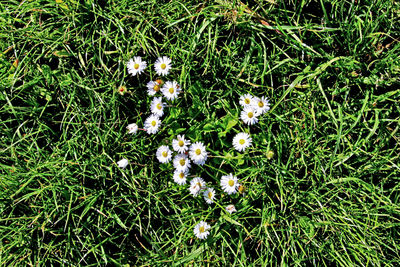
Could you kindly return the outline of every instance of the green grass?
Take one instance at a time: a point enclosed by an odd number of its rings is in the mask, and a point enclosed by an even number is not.
[[[391,266],[398,262],[400,255],[399,157],[400,153],[400,5],[394,1],[220,1],[197,2],[193,1],[58,1],[2,1],[0,7],[0,265],[144,265],[149,266],[172,265],[296,265]],[[160,55],[172,57],[174,69],[168,78],[178,80],[184,92],[168,111],[159,134],[149,136],[142,132],[134,136],[128,135],[125,128],[129,122],[138,122],[140,127],[148,114],[150,100],[144,86],[155,74],[151,67],[138,78],[127,75],[126,60],[136,55],[151,63]],[[202,177],[217,190],[218,205],[207,205],[202,198],[193,198],[186,188],[172,183],[172,165],[159,165],[154,152],[162,144],[169,144],[178,133],[184,133],[194,141],[204,141],[211,156],[204,167],[195,167],[190,173]],[[257,125],[248,127],[239,120],[238,97],[246,92],[270,98],[271,110]],[[247,188],[244,194],[223,195],[219,185],[220,176],[233,172]],[[254,146],[245,153],[236,153],[231,144],[232,137],[239,131],[251,132]],[[213,226],[209,238],[204,241],[195,238],[193,228],[201,219]],[[124,157],[133,162],[126,170],[118,169],[115,162]],[[229,216],[220,207],[234,202],[238,212]],[[119,95],[116,88],[126,85],[131,94]],[[275,152],[272,159],[266,158],[269,150]]]

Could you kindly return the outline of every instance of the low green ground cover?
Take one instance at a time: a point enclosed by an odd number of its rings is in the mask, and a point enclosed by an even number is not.
[[[1,1],[0,10],[0,265],[149,265],[329,265],[393,265],[399,261],[400,215],[399,197],[400,109],[400,5],[393,1],[217,1],[76,1],[58,0],[54,1]],[[134,56],[140,56],[151,65],[159,56],[170,56],[173,66],[169,78],[177,81],[183,90],[178,99],[170,104],[158,133],[129,135],[126,130],[128,123],[137,122],[141,128],[148,114],[151,100],[146,91],[146,83],[156,75],[150,65],[142,75],[133,77],[127,73],[126,62]],[[206,144],[209,157],[205,165],[195,167],[191,174],[200,176],[216,189],[216,203],[209,205],[200,197],[194,198],[186,187],[172,181],[173,166],[157,162],[155,152],[160,145],[169,144],[179,133]],[[270,98],[271,109],[252,127],[240,121],[239,97],[247,93]],[[235,195],[224,194],[219,185],[220,177],[233,172],[245,188]],[[232,137],[239,132],[251,133],[254,145],[243,153],[232,148]],[[193,232],[194,226],[203,219],[212,227],[206,240],[198,240]],[[132,163],[125,169],[117,168],[116,161],[126,157]],[[238,211],[229,215],[222,207],[233,203]],[[117,89],[125,85],[129,93],[121,95]]]

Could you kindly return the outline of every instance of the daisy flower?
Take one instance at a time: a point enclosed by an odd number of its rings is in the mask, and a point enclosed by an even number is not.
[[[199,193],[205,186],[205,182],[202,178],[198,177],[196,177],[191,180],[189,190],[191,194],[195,197],[199,194]]]
[[[202,239],[206,239],[209,234],[209,231],[208,231],[211,227],[206,222],[202,221],[200,221],[194,228],[194,234],[195,234],[197,238]]]
[[[124,158],[117,162],[118,167],[124,169],[128,166],[129,162],[128,160]]]
[[[215,194],[215,190],[212,188],[206,188],[208,189],[203,192],[203,196],[207,204],[212,204],[214,202]]]
[[[162,163],[166,163],[170,161],[172,157],[172,152],[169,148],[169,147],[165,145],[161,145],[157,150],[156,155],[158,160]]]
[[[252,140],[252,139],[249,134],[241,132],[242,133],[238,133],[233,139],[233,145],[235,149],[241,152],[243,152],[247,147],[251,146]]]
[[[247,125],[252,125],[258,122],[258,118],[257,117],[259,113],[257,111],[253,106],[248,106],[244,108],[241,113],[241,116],[240,116],[244,123],[249,124]]]
[[[163,76],[168,75],[169,71],[171,68],[171,59],[165,56],[161,57],[159,57],[156,61],[154,65],[154,68],[157,74],[157,75],[161,75]]]
[[[173,175],[173,179],[177,184],[182,185],[186,184],[186,180],[188,175],[189,175],[188,170],[184,171],[181,171],[175,170]]]
[[[252,104],[253,96],[249,94],[247,94],[240,96],[239,103],[239,104],[244,107],[251,106]]]
[[[268,98],[263,96],[264,97],[259,98],[254,96],[252,106],[256,109],[258,114],[263,114],[267,112],[270,108],[269,102]]]
[[[127,129],[129,134],[136,134],[138,130],[138,127],[136,123],[130,123],[132,124],[127,124],[129,125],[125,128]]]
[[[158,116],[152,115],[151,115],[145,120],[144,127],[148,134],[155,134],[158,130],[161,124],[161,122]]]
[[[151,96],[153,96],[159,91],[160,91],[161,88],[160,83],[159,83],[156,81],[151,81],[147,83],[148,94]]]
[[[181,90],[179,86],[176,81],[170,82],[172,81],[167,81],[162,88],[161,91],[165,97],[169,100],[173,100],[177,98]]]
[[[172,144],[173,150],[177,151],[179,153],[185,153],[188,149],[188,145],[190,145],[190,141],[185,139],[184,136],[185,135],[178,135],[177,138],[172,141]]]
[[[151,112],[155,115],[161,117],[163,116],[164,112],[165,103],[162,102],[162,97],[154,97],[152,101],[150,106],[151,108]]]
[[[225,206],[227,207],[225,208],[227,212],[229,212],[231,215],[233,212],[237,212],[237,211],[234,205],[230,204],[232,205]]]
[[[207,153],[204,145],[200,142],[196,142],[190,146],[189,153],[190,158],[195,164],[200,165],[204,165],[204,164],[207,159]]]
[[[230,195],[237,192],[237,190],[240,184],[239,185],[238,180],[236,176],[234,176],[230,173],[229,175],[223,176],[221,178],[220,184],[224,192],[228,193]]]
[[[128,73],[132,74],[132,76],[135,76],[137,74],[141,74],[141,73],[147,66],[147,65],[146,61],[142,61],[141,57],[139,56],[129,60],[127,64]]]
[[[173,162],[174,167],[177,171],[181,171],[183,172],[187,171],[190,167],[191,165],[187,155],[185,154],[179,154],[174,157]]]

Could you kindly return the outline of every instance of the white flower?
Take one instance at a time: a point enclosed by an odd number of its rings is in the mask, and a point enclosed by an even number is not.
[[[258,97],[253,98],[252,106],[257,110],[258,114],[263,114],[267,112],[270,108],[269,102],[268,98],[263,96],[264,97],[258,98]]]
[[[130,124],[126,127],[128,131],[129,134],[136,134],[138,129],[138,127],[136,123],[132,123]]]
[[[154,97],[152,101],[150,106],[151,108],[151,112],[155,115],[161,117],[163,116],[164,112],[165,103],[162,102],[162,97]]]
[[[185,172],[181,171],[175,170],[173,175],[173,179],[177,184],[182,185],[186,184],[186,180],[188,175],[189,175],[188,170],[184,171]]]
[[[245,124],[252,125],[258,122],[258,118],[257,117],[259,114],[256,109],[253,108],[253,106],[248,106],[244,108],[244,109],[241,113],[241,118]]]
[[[169,147],[165,145],[161,145],[157,150],[156,155],[158,160],[162,163],[166,163],[170,161],[172,157],[172,152],[169,148]]]
[[[176,81],[170,82],[172,81],[167,81],[163,86],[161,90],[161,91],[165,97],[169,100],[173,100],[177,98],[181,90],[179,86]]]
[[[179,154],[174,157],[173,162],[174,168],[179,171],[185,172],[186,171],[190,168],[191,165],[187,155],[183,154]]]
[[[145,120],[144,127],[148,134],[155,134],[158,130],[161,124],[161,122],[158,116],[152,115],[151,115]]]
[[[207,159],[207,153],[204,145],[200,142],[195,142],[197,143],[192,144],[189,150],[189,154],[190,158],[195,164],[200,165],[204,165],[204,164]]]
[[[245,95],[240,96],[239,104],[244,107],[251,106],[252,104],[252,102],[253,96],[249,94],[245,94]]]
[[[194,234],[195,234],[197,238],[201,239],[205,239],[209,235],[209,231],[208,230],[212,227],[206,223],[207,222],[201,221],[194,227]]]
[[[160,84],[156,81],[151,81],[147,83],[148,94],[151,96],[153,96],[161,89]]]
[[[154,68],[157,74],[157,75],[161,75],[163,76],[168,75],[169,71],[171,68],[171,59],[165,56],[161,57],[159,57],[156,61],[154,65]]]
[[[173,149],[174,150],[180,153],[185,153],[188,149],[188,145],[190,145],[190,140],[186,140],[184,137],[184,135],[178,135],[177,138],[172,141],[172,145]]]
[[[201,178],[200,177],[196,177],[191,180],[189,190],[191,194],[195,197],[197,196],[202,189],[204,189],[205,185],[205,181]]]
[[[128,73],[132,74],[132,76],[135,76],[137,74],[141,74],[141,72],[145,69],[147,65],[146,61],[142,61],[140,56],[136,56],[138,57],[134,57],[134,59],[130,59],[127,64]]]
[[[220,184],[224,192],[228,193],[229,195],[237,192],[237,190],[240,185],[236,176],[234,176],[230,173],[229,175],[223,176],[221,178]]]
[[[128,160],[124,158],[117,162],[118,167],[124,169],[128,166],[129,162]]]
[[[234,205],[231,204],[231,205],[226,206],[226,211],[230,213],[231,215],[232,213],[237,211]]]
[[[215,194],[215,190],[212,188],[206,188],[208,189],[203,192],[203,194],[204,198],[206,202],[206,203],[211,204],[214,202]]]
[[[233,139],[233,145],[236,150],[243,152],[247,147],[251,146],[252,140],[252,139],[249,134],[241,132],[242,133],[238,133]]]

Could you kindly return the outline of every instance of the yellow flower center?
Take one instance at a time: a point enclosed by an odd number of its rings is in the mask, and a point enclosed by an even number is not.
[[[184,141],[180,140],[179,139],[178,145],[181,147],[185,146],[184,145]]]
[[[167,151],[163,151],[162,154],[163,157],[167,157],[168,155]]]
[[[155,86],[154,84],[153,90],[157,92],[160,90],[160,86],[156,84]]]
[[[162,108],[161,102],[160,104],[159,102],[156,106],[158,110],[161,110]]]
[[[208,198],[211,199],[213,195],[211,191],[209,191],[208,194]]]
[[[248,112],[248,117],[251,118],[253,117],[253,112]]]
[[[258,105],[261,109],[264,105],[265,104],[261,101],[259,101]]]
[[[137,62],[134,66],[135,69],[139,69],[140,66]]]
[[[186,162],[185,159],[181,159],[179,162],[181,166],[184,166]]]
[[[179,176],[182,180],[184,177],[184,173],[182,171],[179,175]]]
[[[199,155],[201,154],[201,150],[200,149],[196,149],[195,152],[198,156]]]
[[[156,121],[152,121],[151,124],[154,128],[156,125]]]
[[[234,186],[234,179],[233,181],[232,179],[228,181],[229,186],[232,186],[230,187]]]
[[[245,142],[245,140],[244,139],[240,139],[239,142],[239,144],[243,145]]]
[[[199,228],[199,232],[201,233],[205,232],[205,228],[202,226],[200,227]]]
[[[245,104],[250,104],[250,100],[251,99],[247,98],[244,100]]]
[[[160,65],[161,69],[165,69],[166,67],[166,65],[167,64],[163,63]]]
[[[170,88],[169,89],[169,93],[173,94],[174,92],[174,88],[172,87]]]

